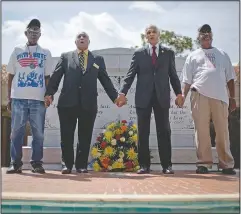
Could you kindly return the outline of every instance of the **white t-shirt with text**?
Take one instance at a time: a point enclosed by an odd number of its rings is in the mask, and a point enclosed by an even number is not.
[[[44,101],[44,95],[46,90],[45,83],[45,76],[51,75],[52,71],[52,57],[50,51],[47,49],[41,48],[39,45],[33,46],[22,45],[15,48],[11,56],[8,64],[6,69],[8,73],[14,75],[11,91],[11,98],[22,99],[28,99]]]
[[[182,74],[183,78],[183,83],[186,83],[197,89],[199,93],[210,98],[217,99],[229,104],[229,100],[227,86],[227,82],[231,80],[236,78],[234,69],[231,63],[229,56],[225,52],[221,50],[216,48],[206,49],[199,48],[191,53],[188,56],[184,65]]]

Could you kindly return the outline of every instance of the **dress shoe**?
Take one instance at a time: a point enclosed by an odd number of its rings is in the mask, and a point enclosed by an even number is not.
[[[137,171],[137,174],[146,174],[150,173],[150,168],[143,167],[141,168]]]
[[[8,174],[22,173],[22,166],[20,165],[14,164],[16,163],[11,163],[9,167],[6,172]]]
[[[235,175],[236,173],[236,171],[232,168],[226,168],[228,169],[223,169],[222,172],[223,174],[230,175]]]
[[[33,163],[31,164],[32,166],[32,172],[35,173],[44,174],[45,173],[45,169],[43,168],[42,163]]]
[[[66,167],[62,168],[62,169],[61,173],[64,174],[71,174],[71,172],[72,170]]]
[[[208,174],[209,172],[207,167],[203,166],[198,166],[196,170],[196,174]]]
[[[163,173],[166,174],[174,174],[174,172],[171,167],[167,167],[169,168],[163,168]]]
[[[83,169],[77,169],[76,171],[79,173],[88,173],[88,170],[85,168],[81,168]]]

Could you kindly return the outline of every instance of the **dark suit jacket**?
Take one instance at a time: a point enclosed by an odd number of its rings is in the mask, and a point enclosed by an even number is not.
[[[122,93],[126,94],[131,86],[136,75],[137,75],[137,79],[135,99],[135,103],[136,107],[146,108],[150,102],[153,93],[154,87],[155,87],[158,100],[162,108],[170,108],[170,86],[169,79],[176,95],[181,93],[181,85],[178,77],[176,72],[175,63],[175,56],[173,51],[160,45],[158,57],[155,68],[152,64],[152,59],[150,54],[150,50],[146,44],[146,46],[135,51],[133,55],[131,63],[130,68],[124,80],[124,83],[120,91]]]
[[[46,91],[46,95],[54,95],[57,91],[61,80],[64,75],[63,86],[59,98],[58,103],[58,107],[72,107],[81,104],[85,109],[90,110],[97,110],[97,77],[110,98],[113,102],[118,96],[118,92],[114,87],[106,71],[106,68],[104,60],[102,56],[93,55],[89,50],[88,55],[88,60],[86,72],[85,71],[84,75],[80,67],[77,50],[62,54],[60,59],[51,77]]]

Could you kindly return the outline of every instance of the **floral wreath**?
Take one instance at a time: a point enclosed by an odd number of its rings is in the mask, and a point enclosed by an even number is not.
[[[93,159],[90,164],[94,171],[131,172],[136,171],[140,168],[138,163],[137,144],[137,126],[131,120],[128,124],[126,120],[121,120],[123,121],[113,122],[106,126],[106,129],[97,137],[96,142],[91,149],[91,155]]]

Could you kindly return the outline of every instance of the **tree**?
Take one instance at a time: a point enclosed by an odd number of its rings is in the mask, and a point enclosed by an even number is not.
[[[168,47],[171,48],[175,52],[176,56],[181,56],[185,55],[184,51],[189,51],[193,50],[193,47],[197,45],[197,41],[193,41],[192,38],[185,36],[179,35],[172,31],[162,30],[160,30],[160,41],[163,45]],[[143,34],[141,34],[142,45],[144,46],[146,43],[145,35]]]

